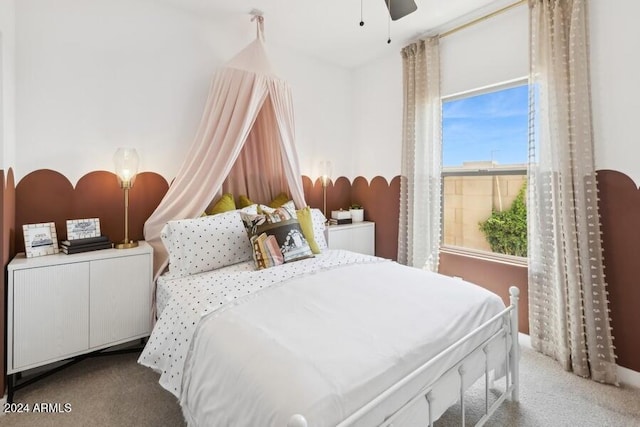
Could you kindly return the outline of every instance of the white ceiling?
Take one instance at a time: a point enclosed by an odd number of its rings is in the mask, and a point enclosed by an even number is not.
[[[306,52],[325,61],[347,68],[356,67],[391,52],[397,52],[408,43],[423,35],[455,26],[514,2],[516,0],[415,0],[418,7],[417,11],[401,19],[391,22],[391,44],[387,44],[388,14],[384,0],[363,0],[364,27],[359,27],[362,0],[163,0],[176,6],[225,22],[249,19],[249,12],[255,8],[265,13],[265,31],[267,42]]]

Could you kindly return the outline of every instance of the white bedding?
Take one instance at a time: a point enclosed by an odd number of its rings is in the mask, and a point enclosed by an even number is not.
[[[177,294],[177,298],[181,298],[181,292],[184,292],[185,288],[189,286],[188,284],[190,280],[186,278],[183,280],[176,280],[169,274],[158,277],[156,284],[156,312],[158,317],[160,317],[165,307],[172,297]],[[227,275],[236,273],[247,272],[251,272],[255,270],[255,263],[251,261],[244,262],[228,266],[221,269],[215,270],[214,274],[218,274],[222,273]],[[202,277],[208,277],[208,274],[203,274]]]
[[[375,258],[343,251],[327,251],[321,256],[261,271],[216,271],[171,281],[171,294],[139,362],[162,373],[160,383],[179,398],[189,425],[211,426],[238,425],[284,426],[293,413],[302,413],[312,426],[334,425],[373,398],[396,381],[502,310],[505,306],[496,295],[472,284]],[[424,374],[417,382],[390,401],[391,407],[408,399],[413,391],[437,378],[463,353],[477,345],[480,338]],[[390,406],[386,405],[371,413],[360,425],[373,425],[383,420]],[[451,388],[456,389],[457,376],[451,376]],[[452,402],[442,402],[440,413]]]
[[[228,308],[242,301],[253,294],[284,282],[289,279],[351,263],[364,263],[387,262],[380,258],[343,251],[327,251],[313,258],[307,259],[264,270],[254,270],[250,263],[242,263],[207,272],[184,277],[173,277],[168,273],[164,278],[164,287],[169,290],[171,295],[164,305],[147,344],[139,359],[139,363],[161,373],[160,384],[177,397],[181,397],[183,368],[191,345],[192,338],[201,318],[221,308]]]

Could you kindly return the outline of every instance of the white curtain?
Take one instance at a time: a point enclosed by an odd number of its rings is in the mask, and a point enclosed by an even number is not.
[[[588,19],[585,0],[530,0],[531,62],[530,157],[529,180],[530,185],[528,217],[529,223],[529,300],[531,341],[534,348],[558,360],[565,369],[600,382],[616,383],[616,370],[603,268],[593,143],[589,71]]]
[[[439,41],[438,37],[432,37],[409,45],[402,49],[404,98],[402,160],[401,171],[400,206],[398,250],[398,262],[408,265],[437,271],[438,266],[441,229],[441,120]]]

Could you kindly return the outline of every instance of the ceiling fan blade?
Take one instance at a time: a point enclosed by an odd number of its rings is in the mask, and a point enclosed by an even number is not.
[[[392,20],[394,21],[399,19],[417,10],[417,6],[414,0],[384,0],[385,3],[388,9]]]

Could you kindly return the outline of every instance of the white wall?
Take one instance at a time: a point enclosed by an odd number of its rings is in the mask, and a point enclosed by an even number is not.
[[[4,0],[0,2],[0,167],[6,171],[8,168],[14,166],[15,158],[15,0]]]
[[[141,169],[157,172],[169,180],[175,175],[194,136],[202,111],[211,77],[216,69],[253,39],[256,30],[248,15],[227,17],[202,15],[177,8],[171,3],[158,0],[21,0],[16,2],[17,132],[16,174],[18,180],[35,169],[48,168],[61,172],[74,183],[87,172],[100,169],[112,170],[112,156],[118,146],[136,146],[141,158]],[[313,168],[325,155],[347,145],[351,137],[350,74],[345,70],[321,63],[300,53],[269,46],[275,68],[291,83],[297,124],[298,146],[303,174],[313,175]]]
[[[15,166],[17,179],[38,168],[58,169],[74,182],[86,172],[98,169],[112,170],[111,156],[119,145],[137,146],[142,158],[142,169],[157,171],[168,179],[172,179],[196,131],[212,72],[252,39],[255,31],[247,16],[228,17],[204,16],[178,9],[163,0],[91,0],[3,0],[0,4],[0,30],[3,34],[2,97],[3,102],[2,165]],[[399,51],[350,71],[321,62],[304,53],[288,50],[268,43],[275,69],[293,86],[298,150],[303,174],[317,178],[320,160],[332,160],[334,176],[383,176],[389,180],[400,173],[402,114],[402,68]],[[640,11],[640,3],[629,0],[610,2],[590,1],[594,124],[597,168],[622,170],[640,184],[640,144],[634,124],[640,112],[640,58],[635,45],[640,36],[640,27],[632,20]],[[527,10],[524,6],[442,39],[443,94],[450,94],[526,75]]]
[[[590,0],[591,46],[591,67],[596,165],[597,169],[611,169],[620,171],[628,175],[635,181],[636,185],[640,185],[640,134],[637,123],[640,116],[640,54],[638,48],[640,37],[640,27],[637,22],[637,18],[640,14],[640,3],[633,0],[600,1]]]
[[[354,169],[352,173],[355,177],[360,175],[370,179],[378,175],[384,177],[389,181],[400,173],[402,138],[402,116],[403,100],[402,65],[400,52],[386,56],[357,69],[353,72],[354,90],[354,144],[350,152],[353,157]]]
[[[440,39],[441,53],[442,95],[446,96],[523,77],[528,74],[528,8],[524,5]],[[355,145],[354,150],[356,174],[370,177],[380,175],[390,180],[401,172],[403,90],[402,85],[402,65],[400,53],[396,52],[354,70]]]
[[[635,22],[640,13],[640,3],[633,0],[619,0],[608,2],[591,0],[589,4],[591,49],[591,67],[596,165],[597,169],[613,169],[627,174],[640,186],[640,134],[635,124],[640,116],[640,56],[637,45],[640,35],[640,26]],[[442,93],[448,95],[523,76],[528,73],[528,9],[523,6],[441,39],[441,55],[443,74]],[[359,156],[354,161],[358,166],[354,173],[369,176],[379,174],[390,178],[400,173],[402,98],[402,72],[399,54],[393,54],[354,70],[355,145],[354,150]]]
[[[353,93],[351,74],[348,70],[325,63],[301,52],[293,52],[281,49],[270,49],[272,63],[276,64],[280,76],[286,80],[291,87],[294,99],[294,112],[296,124],[296,145],[302,173],[315,180],[322,174],[319,167],[320,161],[332,161],[333,176],[354,176],[353,161],[350,152],[353,139],[352,123],[353,119],[352,111]]]

